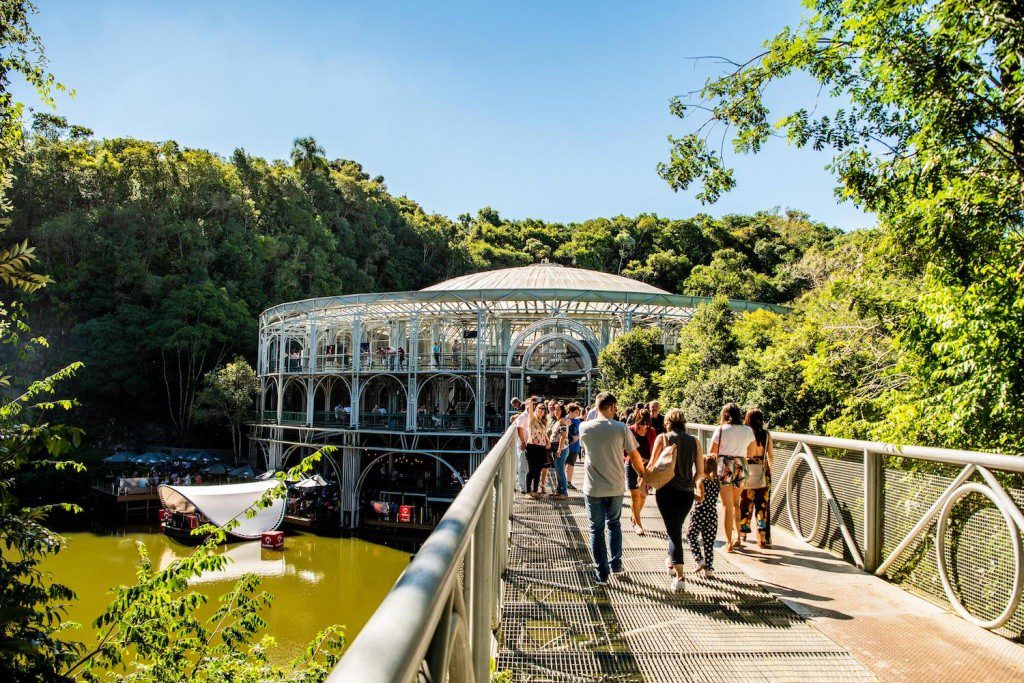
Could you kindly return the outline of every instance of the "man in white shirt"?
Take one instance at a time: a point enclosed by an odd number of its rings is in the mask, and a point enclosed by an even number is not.
[[[528,467],[525,455],[525,445],[528,441],[529,437],[529,419],[536,403],[536,397],[531,397],[526,400],[524,409],[514,420],[517,441],[518,455],[517,487],[519,492],[526,492],[526,480]]]
[[[625,485],[625,469],[623,463],[623,453],[627,454],[631,464],[641,477],[647,474],[640,456],[636,439],[625,424],[614,419],[617,409],[616,396],[603,391],[596,398],[597,418],[580,424],[580,440],[588,455],[584,464],[585,475],[583,491],[590,523],[591,550],[596,567],[596,579],[599,584],[607,583],[609,574],[623,572],[622,559],[621,511]]]

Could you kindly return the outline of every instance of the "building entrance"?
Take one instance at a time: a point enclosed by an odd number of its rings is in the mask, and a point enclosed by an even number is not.
[[[550,399],[563,400],[567,402],[574,401],[578,402],[582,405],[587,405],[589,400],[588,393],[588,384],[584,376],[574,375],[553,375],[527,374],[525,378],[526,389],[524,393],[528,396],[542,396],[545,400]]]

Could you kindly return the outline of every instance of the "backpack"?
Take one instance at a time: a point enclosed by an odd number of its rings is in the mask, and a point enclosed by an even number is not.
[[[660,452],[657,461],[652,463],[647,469],[647,475],[644,479],[644,484],[652,487],[657,490],[661,488],[675,477],[675,467],[678,454],[676,444],[670,443]]]

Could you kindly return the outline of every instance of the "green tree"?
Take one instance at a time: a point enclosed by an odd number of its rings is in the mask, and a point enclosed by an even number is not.
[[[619,335],[600,352],[598,360],[598,367],[601,374],[602,389],[614,393],[622,405],[649,401],[657,395],[656,377],[661,368],[665,353],[661,330],[657,328],[638,328]]]
[[[1005,426],[1024,424],[1024,405],[1015,398],[1024,393],[1024,361],[1016,350],[1024,344],[1024,93],[1024,10],[1016,0],[960,0],[840,3],[829,0],[809,0],[810,15],[765,42],[763,51],[708,80],[701,91],[673,100],[672,112],[682,117],[699,116],[688,133],[672,139],[671,159],[658,167],[661,174],[677,191],[699,182],[701,200],[713,201],[736,184],[720,151],[725,140],[705,133],[717,126],[738,153],[757,153],[772,136],[832,153],[829,167],[837,174],[840,195],[877,214],[900,256],[920,263],[925,274],[916,307],[899,338],[900,370],[910,378],[888,402],[917,420],[942,426],[934,436],[944,445],[1018,449],[1022,432]],[[833,99],[829,104],[793,104],[778,114],[771,111],[771,86],[797,72],[811,76]]]
[[[661,400],[666,409],[670,407],[681,407],[690,421],[713,420],[724,400],[741,400],[743,391],[735,371],[739,344],[732,329],[735,315],[724,297],[718,297],[711,302],[697,307],[689,323],[680,331],[678,349],[665,359],[663,371],[655,380],[661,388]]]
[[[203,379],[203,385],[196,402],[200,420],[221,422],[225,424],[231,432],[232,448],[237,462],[242,456],[243,431],[246,424],[255,420],[257,416],[257,400],[259,393],[259,382],[254,370],[244,358],[236,357],[234,360],[207,373]]]
[[[43,524],[48,513],[58,507],[67,510],[77,509],[70,505],[22,505],[17,492],[17,478],[28,471],[82,469],[81,465],[67,458],[69,451],[79,444],[82,431],[52,422],[52,415],[73,409],[76,401],[55,395],[61,386],[81,367],[77,362],[36,381],[20,376],[32,353],[47,346],[44,337],[32,337],[20,303],[0,303],[0,345],[5,349],[5,361],[0,368],[0,542],[0,678],[7,680],[54,680],[63,666],[77,655],[79,644],[62,640],[57,634],[65,625],[66,605],[75,597],[71,590],[40,569],[40,562],[63,549],[64,540]],[[31,270],[34,258],[31,248],[0,251],[0,269],[3,273],[4,298],[10,300],[16,292],[34,292],[45,282]]]

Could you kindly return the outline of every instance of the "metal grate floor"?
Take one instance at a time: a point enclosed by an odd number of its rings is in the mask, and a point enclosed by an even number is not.
[[[656,510],[645,508],[641,516],[649,533],[641,538],[629,528],[627,507],[623,513],[624,574],[614,575],[606,587],[596,583],[590,558],[586,515],[582,498],[577,494],[563,502],[516,498],[507,571],[503,588],[504,601],[497,662],[499,670],[510,670],[515,681],[601,682],[758,681],[875,681],[875,677],[846,651],[809,624],[716,552],[714,579],[696,579],[692,557],[686,551],[687,591],[675,594],[668,590],[669,576],[664,568],[666,533]]]

